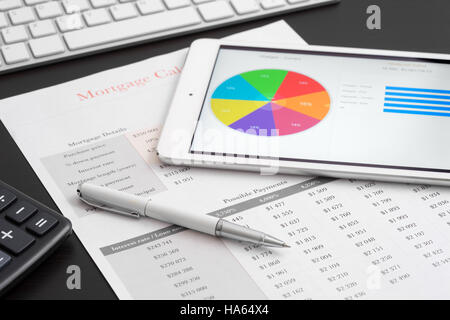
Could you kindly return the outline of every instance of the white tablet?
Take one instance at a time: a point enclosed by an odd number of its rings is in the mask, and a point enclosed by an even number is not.
[[[330,47],[286,47],[263,44],[235,43],[218,40],[203,39],[192,44],[160,138],[158,153],[162,161],[173,164],[247,170],[260,170],[264,173],[288,173],[450,185],[450,56],[446,55]]]

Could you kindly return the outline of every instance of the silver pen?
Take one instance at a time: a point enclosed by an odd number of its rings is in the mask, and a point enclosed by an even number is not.
[[[262,232],[248,228],[242,226],[211,215],[187,214],[185,209],[178,207],[174,207],[172,204],[155,201],[141,197],[135,195],[88,183],[84,183],[79,185],[77,192],[81,200],[88,205],[107,211],[136,218],[144,217],[148,217],[174,224],[190,229],[216,236],[272,247],[290,247],[285,242],[281,240]]]

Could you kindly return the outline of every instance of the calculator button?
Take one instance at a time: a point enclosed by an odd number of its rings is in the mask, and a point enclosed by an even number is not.
[[[0,190],[0,212],[10,205],[10,204],[16,200],[16,196],[10,192],[6,190]]]
[[[26,202],[20,201],[11,206],[7,211],[6,209],[6,217],[11,220],[17,223],[22,223],[29,218],[36,212],[37,212],[37,208]]]
[[[48,231],[58,223],[57,219],[50,215],[46,213],[40,212],[27,224],[27,229],[37,235],[41,236],[48,232]]]
[[[18,228],[3,220],[0,220],[0,246],[10,251],[15,254],[19,254],[32,244],[35,239],[22,230]]]
[[[5,266],[8,264],[11,259],[11,257],[2,251],[0,249],[0,270]]]

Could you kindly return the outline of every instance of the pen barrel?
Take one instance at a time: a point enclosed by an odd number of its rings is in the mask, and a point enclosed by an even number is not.
[[[137,196],[133,194],[123,192],[88,183],[85,183],[80,185],[78,189],[80,193],[83,198],[89,201],[98,202],[99,199],[101,199],[101,204],[110,207],[118,209],[123,209],[130,212],[135,212],[140,215],[144,215],[146,205],[149,200],[145,198]]]
[[[252,229],[221,219],[220,218],[216,231],[216,235],[223,237],[240,241],[249,242],[257,244],[263,244],[266,234],[262,232]]]
[[[152,218],[174,224],[194,230],[212,235],[216,235],[216,228],[217,224],[220,219],[200,212],[198,213],[193,213],[187,210],[183,209],[183,206],[178,206],[176,207],[165,202],[153,201],[149,201],[145,210],[145,215]]]

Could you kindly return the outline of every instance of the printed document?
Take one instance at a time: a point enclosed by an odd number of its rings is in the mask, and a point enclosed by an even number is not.
[[[422,185],[406,185],[312,177],[262,175],[251,173],[167,166],[158,160],[155,149],[163,122],[186,55],[186,49],[49,88],[0,101],[0,117],[64,215],[71,219],[76,233],[118,296],[123,299],[282,299],[450,298],[450,192],[447,188]],[[209,214],[264,231],[288,242],[292,248],[272,249],[217,238],[150,219],[134,219],[104,212],[83,205],[75,194],[78,184],[87,181],[147,197],[171,198],[191,214]],[[277,41],[283,34],[283,42],[302,43],[301,38],[283,21],[234,36],[235,40]]]

